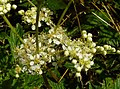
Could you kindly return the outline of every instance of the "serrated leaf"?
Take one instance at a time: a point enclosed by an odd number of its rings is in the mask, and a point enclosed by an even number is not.
[[[27,74],[25,77],[23,87],[29,87],[29,88],[32,87],[37,86],[41,87],[42,86],[44,81],[42,76],[40,75],[31,75]],[[28,88],[26,88],[26,89],[27,89]]]

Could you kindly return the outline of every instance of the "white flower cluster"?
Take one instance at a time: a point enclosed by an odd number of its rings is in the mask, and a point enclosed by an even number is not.
[[[11,10],[11,8],[16,9],[17,7],[17,5],[13,4],[12,6],[10,2],[12,0],[0,0],[0,15],[4,15],[5,14]]]
[[[41,38],[41,36],[39,36],[39,52],[40,53],[36,54],[36,48],[35,37],[31,36],[33,37],[28,36],[28,38],[24,39],[24,43],[26,44],[21,44],[19,48],[18,46],[16,49],[16,54],[17,52],[16,57],[17,58],[18,58],[20,62],[20,63],[22,66],[22,72],[28,72],[26,73],[37,74],[35,73],[40,74],[44,73],[43,72],[42,70],[43,66],[47,65],[45,64],[52,62],[50,61],[55,59],[54,58],[52,55],[55,53],[55,49],[54,48],[50,48],[49,46],[49,48],[45,45],[43,45],[44,43],[42,45],[41,41],[42,43]],[[42,35],[42,38],[44,38],[43,36],[45,35]]]
[[[19,61],[20,65],[22,66],[21,68],[22,72],[25,72],[33,74],[41,74],[44,72],[43,69],[46,68],[47,64],[50,63],[54,66],[58,65],[57,64],[57,60],[61,58],[62,57],[67,57],[74,65],[75,70],[76,68],[76,76],[78,77],[82,76],[80,74],[82,69],[85,69],[83,70],[88,71],[94,63],[93,58],[94,55],[97,54],[101,54],[105,55],[111,53],[116,53],[114,52],[120,53],[120,50],[115,51],[117,50],[116,49],[108,45],[100,46],[96,46],[96,44],[92,39],[92,35],[91,33],[87,33],[84,29],[81,33],[81,38],[76,39],[72,40],[65,34],[65,30],[60,26],[56,27],[52,22],[50,18],[50,10],[46,8],[42,8],[40,12],[39,26],[40,28],[41,24],[40,22],[42,21],[46,22],[46,24],[50,26],[50,30],[46,33],[42,32],[38,37],[39,37],[39,51],[40,52],[36,53],[36,46],[35,37],[33,36],[28,36],[28,37],[24,39],[24,44],[22,44],[16,48],[15,53],[16,53],[16,57]],[[34,26],[36,19],[36,7],[32,7],[31,10],[27,10],[25,13],[24,10],[21,10],[20,9],[19,14],[23,15],[24,22],[26,22],[31,24]],[[64,52],[64,55],[61,55],[63,54]],[[61,53],[62,51],[62,54]]]
[[[26,72],[32,74],[41,74],[43,73],[43,69],[45,68],[48,63],[51,63],[51,61],[56,61],[55,59],[60,57],[59,51],[60,51],[57,47],[62,43],[63,43],[64,40],[68,38],[65,34],[64,29],[63,31],[62,27],[58,27],[57,29],[54,27],[52,27],[49,31],[48,33],[50,34],[45,33],[41,33],[41,35],[39,35],[39,53],[36,54],[36,46],[35,37],[33,36],[27,36],[29,37],[24,39],[24,44],[22,44],[16,48],[15,52],[16,54],[16,59],[18,59],[21,66],[22,66],[21,70],[22,72]],[[53,67],[55,63],[56,62],[54,62]],[[57,31],[54,30],[56,29]]]
[[[84,69],[85,69],[86,72],[90,67],[91,69],[91,67],[94,63],[92,59],[94,55],[96,52],[96,47],[95,49],[96,43],[95,44],[92,40],[92,34],[90,33],[86,34],[88,33],[86,31],[82,31],[82,37],[76,40],[68,40],[64,43],[63,48],[63,50],[65,50],[64,54],[66,55],[64,56],[69,56],[69,58],[72,62],[74,64],[74,68],[75,66],[77,73],[76,71],[76,76],[78,76],[79,78],[81,70]]]
[[[88,71],[94,63],[92,57],[96,54],[101,54],[105,55],[109,53],[119,52],[118,51],[120,50],[116,51],[116,49],[108,45],[100,46],[96,46],[96,43],[92,41],[92,34],[90,33],[85,32],[87,31],[82,31],[82,36],[76,40],[72,40],[65,34],[65,30],[60,26],[57,28],[52,26],[48,33],[41,33],[41,35],[39,35],[39,53],[36,54],[36,45],[35,38],[36,37],[32,36],[24,39],[24,43],[17,47],[15,52],[16,54],[16,59],[17,57],[19,61],[21,66],[22,66],[22,72],[25,72],[33,74],[42,74],[44,69],[48,63],[54,64],[57,65],[57,59],[64,56],[69,58],[74,65],[74,66],[76,70],[76,76],[78,77],[82,76],[80,74],[82,69],[85,69],[83,70]],[[61,55],[61,52],[64,52],[64,55]]]
[[[37,8],[35,7],[31,7],[31,9],[26,11],[26,12],[23,10],[18,11],[19,14],[22,15],[23,21],[25,23],[32,24],[32,30],[35,30],[36,16],[37,12]],[[43,21],[49,26],[53,24],[51,20],[51,19],[50,15],[54,14],[47,8],[43,7],[44,8],[41,8],[39,19],[38,27],[41,27],[41,21]]]

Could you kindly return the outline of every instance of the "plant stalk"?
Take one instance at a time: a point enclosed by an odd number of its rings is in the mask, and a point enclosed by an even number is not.
[[[57,24],[56,28],[59,26],[64,16],[71,4],[73,0],[70,0],[68,4],[62,14]]]
[[[36,21],[36,25],[35,23],[36,27],[35,25],[36,29],[36,53],[39,53],[39,48],[38,35],[39,31],[38,30],[38,25],[40,12],[40,7],[39,2],[41,1],[37,0],[38,1],[37,6],[37,10]]]
[[[11,24],[5,15],[2,16],[4,20],[8,25],[11,29],[17,36],[24,45],[24,41],[23,40],[16,31],[15,29]]]

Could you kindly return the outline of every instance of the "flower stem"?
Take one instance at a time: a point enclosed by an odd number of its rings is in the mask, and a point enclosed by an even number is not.
[[[57,24],[56,28],[59,26],[64,16],[71,4],[73,0],[69,1],[69,2],[62,14]]]
[[[36,29],[36,53],[40,52],[39,51],[39,47],[38,38],[38,32],[39,34],[38,28],[38,24],[40,12],[40,8],[39,1],[38,1],[37,5],[37,9],[36,22],[36,27],[35,25]]]
[[[24,43],[24,42],[17,32],[16,31],[15,29],[11,24],[5,15],[2,16],[4,20],[8,25],[14,33],[15,33],[22,43]]]

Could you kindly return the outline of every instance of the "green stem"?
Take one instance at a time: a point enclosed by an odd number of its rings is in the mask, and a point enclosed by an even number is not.
[[[59,26],[64,16],[71,4],[73,0],[71,0],[66,7],[61,16],[57,24],[56,28]]]
[[[14,33],[15,33],[22,43],[24,43],[24,42],[20,36],[18,34],[15,29],[11,24],[5,15],[2,16],[4,20],[8,25]]]
[[[36,27],[35,25],[36,29],[36,53],[39,53],[39,48],[38,35],[39,31],[38,30],[38,24],[40,12],[40,9],[39,0],[38,0],[38,4],[37,2],[38,6],[37,4],[37,10],[36,23]]]

